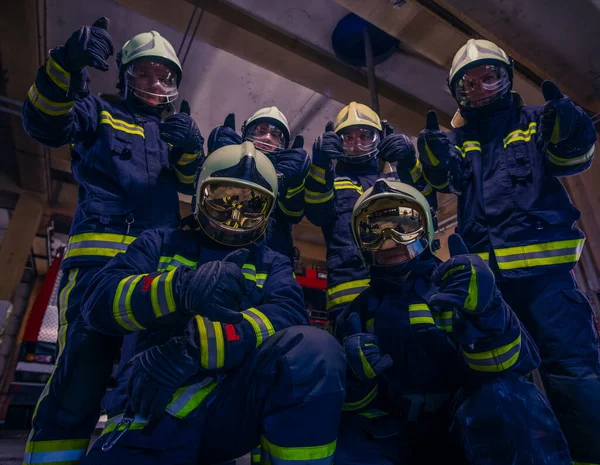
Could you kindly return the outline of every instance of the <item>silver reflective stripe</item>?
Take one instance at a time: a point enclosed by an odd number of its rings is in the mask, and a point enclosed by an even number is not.
[[[212,322],[204,317],[204,321],[207,335],[208,343],[207,351],[208,359],[208,364],[207,369],[217,369],[217,344],[214,326]]]
[[[159,311],[163,316],[168,315],[171,313],[167,299],[166,294],[166,285],[167,273],[164,273],[159,276],[157,286],[157,294]]]
[[[257,315],[253,313],[248,311],[242,312],[245,319],[251,318],[255,322],[258,327],[260,332],[257,336],[257,340],[263,342],[270,337],[269,329],[261,318]]]
[[[166,411],[174,416],[178,414],[181,410],[185,408],[189,401],[193,398],[195,394],[214,381],[214,378],[208,377],[198,383],[196,383],[185,388],[185,389],[169,406]]]
[[[348,295],[359,294],[369,287],[368,285],[361,285],[347,289],[343,289],[332,293],[327,296],[329,300],[333,300],[340,297]]]
[[[410,310],[409,314],[411,319],[414,317],[429,317],[433,319],[431,312],[428,310]]]
[[[318,201],[326,199],[330,196],[332,195],[333,191],[331,190],[324,193],[312,193],[312,191],[306,190],[305,191],[305,199],[309,200]]]
[[[568,247],[568,248],[549,250],[545,251],[533,252],[529,252],[521,254],[514,254],[502,256],[500,255],[496,255],[496,259],[498,263],[512,262],[522,260],[528,260],[536,258],[543,258],[560,256],[578,254],[580,249],[579,247]]]
[[[125,251],[129,245],[125,243],[114,242],[110,241],[90,240],[85,240],[83,241],[73,242],[69,243],[69,250],[72,250],[86,248],[90,248],[115,249]]]
[[[472,354],[466,353],[467,358],[470,365],[490,367],[491,366],[500,366],[508,361],[512,357],[520,351],[521,346],[519,341],[519,343],[503,354],[483,359],[475,359],[468,356]]]
[[[318,178],[324,181],[325,181],[325,173],[318,169],[318,168],[311,164],[310,170],[309,174],[316,178]]]
[[[128,314],[127,309],[126,301],[128,293],[133,281],[141,275],[133,275],[126,278],[126,281],[123,286],[121,294],[119,297],[119,314],[123,320],[126,326],[132,331],[137,331],[140,329],[130,318]]]
[[[24,454],[24,458],[23,460],[25,464],[39,464],[50,463],[55,464],[61,462],[75,462],[80,460],[86,453],[86,449],[78,449],[74,450],[66,450],[41,452],[28,452]]]

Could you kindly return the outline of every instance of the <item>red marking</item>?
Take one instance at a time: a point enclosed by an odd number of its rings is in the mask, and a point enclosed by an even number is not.
[[[151,284],[156,277],[149,276],[145,276],[141,290],[142,291],[148,291],[148,288],[149,290]]]
[[[240,340],[240,336],[236,333],[235,326],[231,324],[225,324],[225,330],[226,336],[228,341],[236,341]]]

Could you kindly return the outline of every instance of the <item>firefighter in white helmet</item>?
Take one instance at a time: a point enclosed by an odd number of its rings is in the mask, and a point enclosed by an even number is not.
[[[525,106],[517,94],[513,92],[513,64],[511,58],[493,42],[471,39],[455,55],[447,82],[459,108],[453,121],[454,129],[447,133],[441,131],[434,111],[428,114],[426,127],[419,137],[418,145],[425,176],[433,187],[442,192],[455,192],[458,196],[458,230],[471,251],[489,262],[505,299],[530,331],[539,348],[542,359],[540,371],[548,396],[564,431],[576,462],[600,464],[600,415],[600,366],[597,335],[593,323],[591,306],[575,281],[572,271],[580,256],[585,240],[583,232],[574,225],[581,215],[573,205],[559,178],[580,173],[590,168],[595,148],[596,132],[589,116],[550,81],[542,82],[543,106]]]

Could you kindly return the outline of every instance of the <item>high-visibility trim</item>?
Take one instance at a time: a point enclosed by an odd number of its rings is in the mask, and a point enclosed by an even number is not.
[[[309,174],[308,176],[316,181],[321,184],[325,185],[326,183],[326,170],[311,163],[310,167]]]
[[[425,180],[429,185],[438,190],[442,190],[443,189],[449,185],[449,179],[447,179],[445,183],[441,185],[437,185],[431,182],[428,178],[424,170],[423,172],[423,176]]]
[[[586,163],[593,157],[595,150],[595,142],[589,150],[582,155],[577,157],[571,158],[562,158],[552,154],[547,148],[547,152],[549,161],[558,166],[572,166]]]
[[[464,154],[463,157],[469,152],[473,151],[477,151],[481,152],[481,145],[479,141],[473,140],[468,140],[463,142],[460,148],[460,151]]]
[[[473,254],[479,256],[483,260],[487,263],[485,264],[489,264],[489,252],[485,252],[481,253],[477,253]]]
[[[421,163],[419,159],[417,157],[415,164],[411,170],[410,169],[410,174],[413,181],[413,182],[417,182],[423,175],[423,171]]]
[[[504,148],[506,148],[510,144],[519,141],[530,142],[532,135],[537,133],[537,122],[530,122],[527,129],[518,129],[509,133],[503,140]]]
[[[225,357],[225,345],[223,332],[221,323],[217,322],[213,322],[198,315],[195,318],[199,333],[200,361],[202,367],[206,369],[218,369],[223,368]]]
[[[464,306],[465,310],[472,311],[476,310],[479,298],[478,293],[477,275],[475,269],[475,267],[471,264],[471,275],[467,295]]]
[[[352,181],[348,180],[345,180],[341,181],[334,181],[334,189],[336,190],[340,190],[349,189],[354,190],[360,194],[361,196],[363,193],[363,187],[355,184]]]
[[[278,200],[278,206],[284,214],[294,217],[300,217],[304,215],[304,209],[303,209],[299,211],[294,211],[286,209],[282,202]]]
[[[363,291],[368,288],[371,279],[364,279],[360,280],[350,281],[330,287],[326,291],[327,302],[326,306],[328,310],[334,306],[343,303],[347,303],[353,301]]]
[[[173,276],[176,270],[174,269],[167,273],[164,273],[154,278],[151,284],[151,302],[154,313],[157,318],[167,315],[174,312],[176,308],[175,301],[173,295]]]
[[[251,464],[260,464],[261,462],[261,447],[259,446],[251,450]]]
[[[136,238],[133,236],[109,233],[83,233],[70,236],[67,251],[65,255],[65,259],[74,257],[89,256],[113,257],[119,253],[124,252],[127,248]]]
[[[256,273],[256,269],[255,265],[251,264],[243,264],[242,271],[246,279],[252,281],[256,283],[257,287],[262,288],[268,276],[268,273]]]
[[[101,437],[113,431],[119,426],[118,432],[124,429],[126,425],[118,425],[122,422],[124,415],[120,414],[115,416],[108,419],[102,432]],[[148,420],[143,417],[139,415],[135,415],[133,421],[129,426],[128,431],[135,430],[141,430],[148,424]]]
[[[305,202],[309,204],[317,204],[324,203],[331,199],[334,194],[333,190],[328,191],[324,193],[312,191],[306,188],[305,193]]]
[[[195,161],[204,153],[201,149],[200,151],[194,154],[190,153],[184,153],[176,163],[177,166],[184,166],[194,162]]]
[[[371,334],[374,334],[374,318],[371,318],[366,321],[366,331]]]
[[[485,372],[499,372],[507,370],[515,364],[519,357],[521,344],[521,333],[513,342],[499,348],[477,353],[466,352],[463,347],[463,353],[467,360],[468,364],[473,370]]]
[[[257,273],[256,278],[256,283],[257,287],[262,288],[263,288],[264,284],[265,283],[268,276],[268,274],[266,273]]]
[[[117,323],[122,327],[128,331],[137,331],[146,329],[136,320],[131,307],[131,298],[137,284],[146,274],[142,274],[138,275],[131,275],[122,279],[119,283],[113,299],[113,315]]]
[[[271,322],[266,315],[255,308],[250,308],[241,312],[244,319],[250,323],[256,335],[256,347],[258,347],[271,336],[276,332]]]
[[[209,377],[196,384],[179,388],[174,395],[172,400],[167,406],[166,411],[173,416],[177,418],[185,418],[190,413],[200,406],[200,405],[213,390],[217,387],[218,383],[214,379]]]
[[[342,410],[345,411],[354,411],[359,410],[365,407],[373,401],[376,397],[378,393],[378,385],[376,385],[364,398],[357,401],[351,402],[344,402]]]
[[[427,184],[423,190],[421,192],[424,196],[428,196],[429,195],[433,192],[433,188],[431,185]]]
[[[287,193],[286,194],[286,199],[290,199],[296,195],[304,191],[305,189],[305,180],[303,180],[301,184],[299,186],[292,188],[288,189]]]
[[[494,250],[499,269],[504,270],[542,266],[547,266],[578,262],[584,245],[585,239],[566,240],[498,249]]]
[[[50,54],[46,63],[45,68],[47,74],[52,82],[65,92],[69,90],[70,82],[70,74],[55,61]]]
[[[66,114],[70,112],[74,106],[75,102],[74,101],[62,102],[55,102],[50,100],[41,94],[37,88],[35,82],[30,88],[28,92],[28,98],[34,106],[36,108],[42,112],[51,116],[58,116]]]
[[[134,135],[138,135],[145,138],[144,129],[142,126],[126,122],[126,121],[114,118],[108,111],[100,111],[100,117],[99,124],[106,124],[110,126],[115,130],[123,132]]]
[[[366,357],[363,352],[361,347],[359,347],[359,355],[361,362],[363,372],[367,377],[371,379],[376,377],[376,374],[370,365]],[[365,344],[365,347],[369,345],[375,345],[373,344]]]
[[[438,328],[443,330],[447,332],[452,332],[452,315],[453,315],[452,311],[436,312],[432,312],[435,324]]]
[[[427,138],[425,138],[425,148],[426,154],[429,160],[433,167],[436,167],[441,162],[435,156],[431,150],[427,141]]]
[[[423,324],[427,324],[434,325],[435,323],[431,312],[428,305],[424,303],[419,303],[417,304],[409,304],[409,317],[411,325]]]
[[[59,295],[59,316],[58,343],[59,350],[58,357],[60,358],[66,343],[66,336],[68,328],[68,321],[66,316],[67,314],[69,298],[71,292],[75,286],[79,269],[77,268],[69,270],[68,281],[64,288],[61,291]]]
[[[374,418],[378,418],[380,417],[389,415],[389,413],[384,411],[380,409],[372,409],[359,413],[359,415],[370,419]]]
[[[159,266],[157,271],[170,271],[180,266],[185,266],[190,268],[195,269],[197,265],[197,262],[186,258],[180,255],[176,254],[173,256],[161,256],[159,259]]]
[[[263,463],[269,463],[273,465],[293,464],[318,465],[332,464],[336,449],[337,439],[328,444],[319,446],[295,447],[284,447],[278,446],[270,442],[263,436],[261,438],[261,444],[263,459]]]
[[[195,179],[195,173],[190,175],[186,175],[181,172],[176,166],[174,169],[178,182],[182,183],[183,184],[193,184]]]
[[[26,446],[23,462],[24,465],[42,464],[51,465],[57,464],[64,465],[76,465],[86,452],[89,444],[89,439],[69,439],[66,440],[29,441]]]

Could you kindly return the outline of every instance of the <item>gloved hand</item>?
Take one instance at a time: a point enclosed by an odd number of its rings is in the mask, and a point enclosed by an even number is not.
[[[317,137],[313,145],[312,163],[323,168],[327,168],[330,161],[343,156],[343,143],[340,137],[333,132],[333,123],[329,122],[326,127],[326,132]]]
[[[227,127],[235,131],[235,114],[233,113],[231,113],[227,115],[224,121],[223,126]]]
[[[191,270],[184,274],[180,280],[178,289],[179,303],[178,307],[184,314],[189,316],[200,315],[214,321],[234,324],[244,320],[240,310],[240,305],[245,292],[245,278],[241,269],[249,253],[247,249],[239,249],[230,253],[221,261],[213,261],[205,263],[195,270]]]
[[[108,32],[109,20],[105,16],[95,21],[92,26],[84,26],[74,32],[66,42],[64,47],[65,55],[64,54],[66,69],[70,72],[79,72],[88,65],[102,71],[106,71],[110,68],[107,62],[108,57],[113,55],[114,51],[112,40]]]
[[[301,135],[297,135],[293,140],[291,148],[294,149],[303,149],[304,147],[304,137]]]
[[[348,335],[343,339],[343,343],[348,363],[351,369],[360,380],[366,380],[374,378],[382,373],[393,365],[393,360],[389,354],[382,355],[378,346],[378,340],[376,335],[363,332],[361,325],[360,316],[356,313],[351,313],[348,318],[346,324]]]
[[[542,84],[542,90],[544,98],[546,102],[542,108],[540,119],[540,131],[542,139],[548,143],[557,144],[570,138],[574,134],[579,119],[582,115],[582,110],[575,105],[570,98],[564,96],[554,82],[546,80]]]
[[[295,150],[285,150],[277,153],[275,160],[276,170],[283,175],[283,179],[288,187],[297,187],[304,181],[310,169],[310,159],[308,155],[304,150],[297,149]]]
[[[440,165],[444,168],[449,169],[453,163],[460,162],[461,156],[460,152],[450,141],[445,133],[440,130],[439,123],[435,110],[430,110],[427,115],[426,122],[426,128],[419,134],[417,142],[419,153],[419,157],[422,163],[436,168]]]
[[[198,361],[192,359],[185,348],[185,338],[179,337],[170,339],[165,345],[155,346],[137,355],[128,362],[132,366],[128,384],[128,393],[131,407],[134,412],[151,421],[159,418],[164,412],[176,391],[184,385],[185,381],[195,374],[199,368]]]
[[[186,100],[182,100],[179,113],[168,116],[163,122],[159,123],[159,131],[160,139],[180,149],[185,153],[195,154],[203,150],[204,140],[197,125],[190,115],[190,106]]]
[[[396,134],[392,133],[385,137],[379,144],[379,157],[385,161],[391,163],[397,163],[397,169],[411,170],[416,165],[416,151],[414,146],[408,137],[403,134]]]
[[[476,255],[469,253],[460,235],[452,234],[448,240],[449,249],[451,258],[437,267],[432,277],[433,282],[439,287],[436,293],[431,296],[428,303],[430,307],[435,307],[445,310],[449,310],[474,314],[480,314],[486,311],[492,302],[496,294],[495,278],[493,273],[483,259]]]

